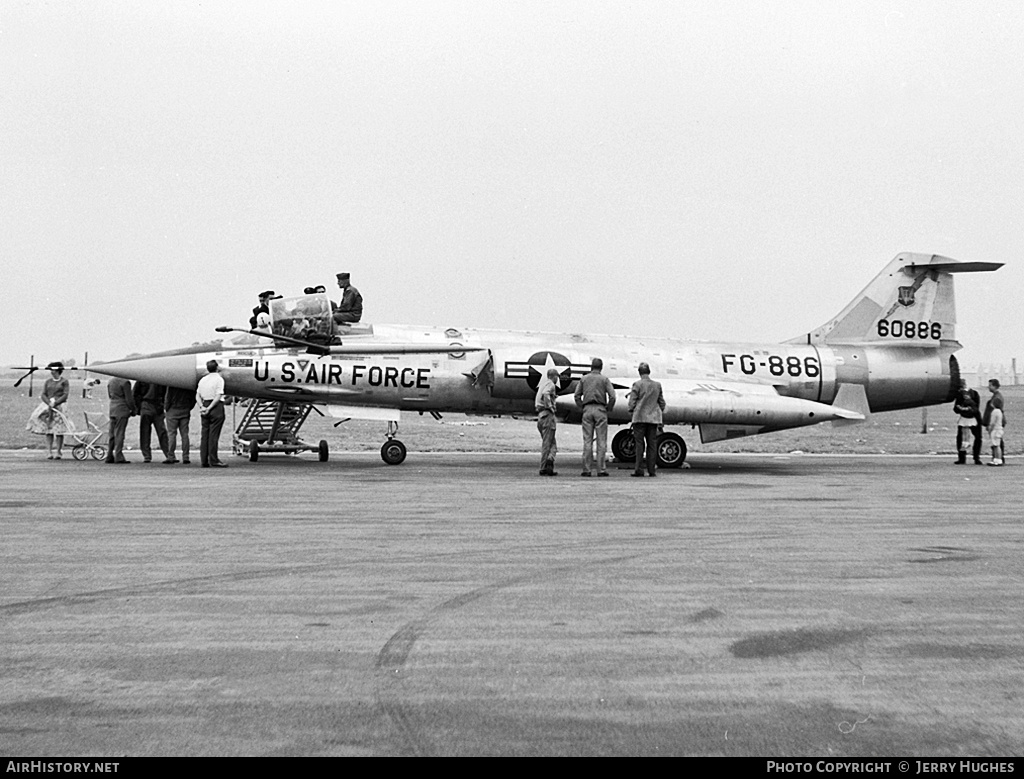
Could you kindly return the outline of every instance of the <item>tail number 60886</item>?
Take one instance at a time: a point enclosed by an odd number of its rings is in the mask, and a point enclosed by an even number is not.
[[[942,327],[940,322],[916,322],[912,320],[894,320],[880,319],[877,324],[877,333],[879,337],[884,338],[927,339],[940,340],[942,336]]]

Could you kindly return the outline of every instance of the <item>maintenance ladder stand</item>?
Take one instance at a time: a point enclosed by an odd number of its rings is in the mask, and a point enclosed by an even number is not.
[[[306,403],[252,399],[245,408],[241,421],[236,426],[233,437],[233,452],[238,455],[248,453],[250,461],[257,462],[260,452],[282,452],[293,455],[301,451],[317,451],[321,462],[328,461],[328,443],[323,439],[316,445],[305,443],[298,436],[298,432],[314,407]]]

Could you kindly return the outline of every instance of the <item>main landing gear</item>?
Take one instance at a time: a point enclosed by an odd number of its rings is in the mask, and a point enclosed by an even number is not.
[[[685,442],[681,436],[673,432],[664,432],[657,438],[657,463],[660,468],[682,468],[687,454],[687,450]],[[636,446],[632,428],[625,428],[614,435],[612,442],[612,452],[618,462],[634,463],[636,454]]]
[[[402,463],[406,459],[407,451],[405,445],[394,437],[398,431],[398,422],[389,420],[388,424],[387,441],[381,446],[381,456],[383,461],[389,465],[397,465]]]

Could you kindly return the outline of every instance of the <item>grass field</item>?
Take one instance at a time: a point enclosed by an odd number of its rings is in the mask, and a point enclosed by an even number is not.
[[[700,444],[698,430],[674,428],[683,435],[690,451],[773,453],[804,452],[808,453],[907,454],[953,453],[955,449],[955,420],[951,404],[920,409],[875,414],[865,423],[841,428],[826,424],[707,445]],[[532,421],[447,414],[440,422],[428,416],[404,414],[398,436],[411,451],[473,451],[528,452],[537,449],[538,437]],[[45,448],[45,439],[27,432],[24,424],[37,403],[43,379],[36,384],[34,397],[29,398],[27,382],[14,389],[15,372],[0,373],[0,449]],[[302,431],[303,439],[310,442],[327,441],[332,451],[374,451],[383,443],[386,424],[381,422],[352,421],[336,426],[337,420],[312,413]],[[85,428],[83,412],[105,421],[107,406],[105,382],[93,389],[91,398],[82,398],[82,380],[72,378],[68,412],[76,426]],[[1014,435],[1015,422],[1024,411],[1024,385],[1003,388],[1010,422],[1006,443],[1006,454],[1021,454],[1024,438]],[[562,452],[579,452],[582,448],[578,426],[563,426],[559,433],[559,445]],[[133,419],[126,438],[129,449],[137,449],[138,425]],[[191,436],[194,447],[199,443],[199,412],[194,412]],[[222,449],[230,446],[230,434],[226,429],[221,440]],[[240,409],[228,412],[228,426],[232,424],[232,414],[241,415]],[[987,398],[987,391],[981,390],[982,399]]]

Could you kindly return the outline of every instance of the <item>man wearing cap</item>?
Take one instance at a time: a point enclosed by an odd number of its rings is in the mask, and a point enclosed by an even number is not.
[[[270,290],[259,293],[259,305],[252,309],[252,315],[249,321],[250,325],[250,329],[256,329],[259,325],[259,317],[261,313],[266,314],[269,319],[269,300],[274,297],[275,292]]]
[[[579,380],[574,397],[576,403],[582,410],[583,458],[583,469],[580,476],[591,477],[594,466],[594,444],[596,436],[596,446],[597,476],[607,478],[606,461],[608,422],[608,415],[614,407],[616,399],[614,387],[609,379],[602,374],[603,362],[600,358],[593,358],[592,363],[592,370]]]
[[[645,460],[649,477],[656,477],[657,443],[658,430],[663,421],[662,413],[666,406],[661,384],[650,378],[650,366],[645,362],[641,362],[638,367],[640,379],[632,385],[628,407],[632,415],[632,425],[636,447],[635,469],[631,476],[643,477],[643,467]]]
[[[362,298],[358,290],[350,285],[350,273],[337,273],[337,282],[339,287],[343,292],[341,301],[336,305],[332,304],[334,323],[349,324],[359,322],[362,314]]]
[[[554,461],[557,453],[556,432],[557,425],[556,412],[556,405],[557,393],[560,382],[560,375],[557,369],[551,367],[539,384],[535,398],[535,409],[538,415],[537,426],[542,439],[541,456],[541,467],[538,475],[545,476],[558,476],[554,468]]]

